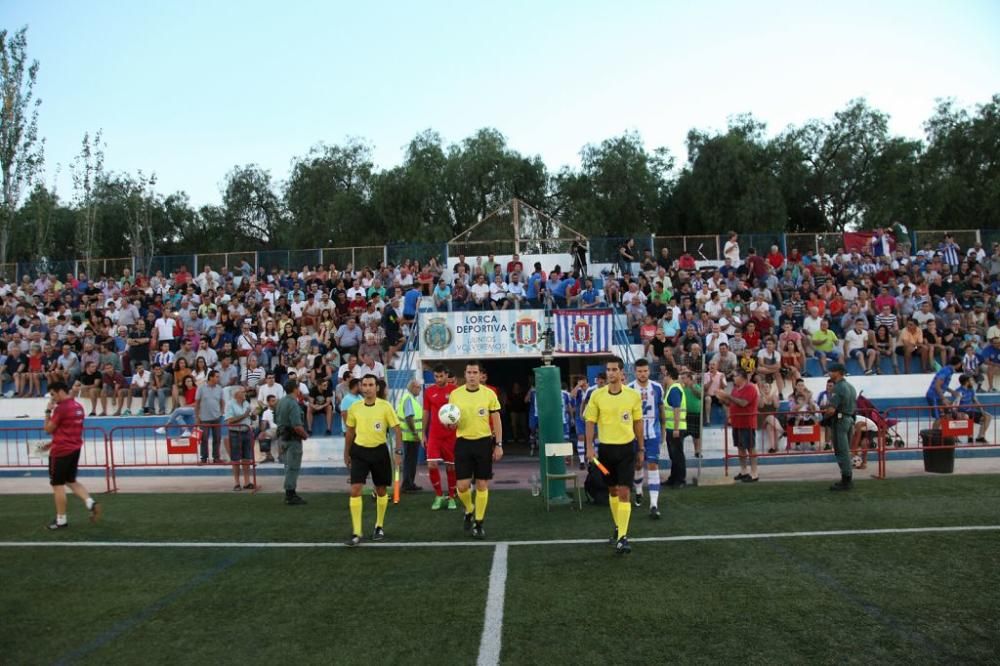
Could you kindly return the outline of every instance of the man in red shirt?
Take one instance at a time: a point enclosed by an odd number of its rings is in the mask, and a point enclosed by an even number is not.
[[[83,500],[89,512],[91,522],[96,522],[101,514],[101,507],[89,494],[84,486],[76,480],[80,453],[83,443],[84,409],[71,395],[65,382],[53,382],[48,387],[52,398],[45,414],[44,430],[53,436],[51,442],[43,447],[49,454],[49,468],[50,484],[53,490],[56,509],[56,517],[48,527],[51,531],[68,527],[66,512],[66,485],[79,497]]]
[[[758,391],[756,386],[750,382],[746,373],[742,370],[735,371],[732,392],[717,395],[720,402],[729,406],[729,414],[733,437],[739,456],[741,472],[734,480],[745,482],[758,482],[757,463],[755,449],[755,434],[758,417]]]
[[[436,495],[431,510],[439,510],[445,506],[445,499],[442,486],[439,465],[445,463],[448,486],[447,509],[456,511],[456,490],[457,480],[455,468],[455,453],[456,431],[445,427],[438,418],[438,411],[449,402],[449,395],[456,387],[454,383],[450,383],[447,368],[441,363],[434,367],[434,384],[424,388],[424,412],[425,442],[429,476]]]

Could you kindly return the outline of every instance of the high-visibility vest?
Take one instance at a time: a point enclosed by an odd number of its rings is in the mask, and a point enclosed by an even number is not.
[[[686,430],[687,412],[687,400],[683,385],[679,382],[673,382],[664,394],[664,399],[666,415],[664,426],[664,431]],[[674,410],[667,401],[668,394],[676,388],[680,392],[681,398],[681,403],[678,409],[679,415],[679,423],[674,424]]]
[[[423,431],[423,425],[422,421],[423,413],[422,403],[407,389],[397,404],[397,414],[399,418],[403,441],[420,441]],[[405,406],[407,400],[412,401],[412,406],[414,426],[415,430],[411,430],[406,420],[405,411]]]

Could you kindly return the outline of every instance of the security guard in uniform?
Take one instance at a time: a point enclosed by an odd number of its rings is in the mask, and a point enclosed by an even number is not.
[[[286,395],[278,403],[275,409],[275,420],[279,453],[284,461],[284,477],[285,503],[289,505],[301,505],[306,503],[297,493],[296,488],[302,460],[302,441],[308,437],[304,422],[300,400],[300,385],[297,379],[290,379],[285,386]]]
[[[855,421],[857,394],[854,388],[845,378],[845,367],[839,363],[833,363],[828,368],[831,380],[835,383],[827,406],[824,410],[825,417],[831,419],[834,444],[834,450],[841,473],[841,480],[833,484],[830,489],[834,491],[847,491],[853,487],[853,472],[851,459],[850,440]]]
[[[400,398],[396,410],[402,432],[403,446],[403,466],[402,491],[415,492],[422,490],[420,486],[416,485],[415,480],[420,447],[423,435],[423,407],[422,402],[418,397],[421,391],[421,383],[413,378],[409,383],[407,389]]]

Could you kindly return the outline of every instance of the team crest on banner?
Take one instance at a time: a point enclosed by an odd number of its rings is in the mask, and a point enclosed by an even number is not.
[[[514,344],[521,347],[528,346],[534,346],[538,344],[539,338],[538,321],[531,318],[521,318],[516,321],[513,330],[513,340]]]
[[[605,354],[611,351],[613,327],[613,312],[607,308],[597,310],[554,310],[555,344],[555,352],[565,354]]]
[[[431,317],[428,321],[424,330],[423,339],[428,348],[435,351],[442,351],[449,348],[452,342],[452,334],[445,317]]]

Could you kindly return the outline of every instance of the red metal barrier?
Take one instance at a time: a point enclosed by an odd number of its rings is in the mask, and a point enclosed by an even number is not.
[[[833,453],[829,429],[821,425],[822,411],[781,411],[777,412],[758,412],[754,458],[766,458],[829,455]],[[875,478],[884,478],[881,433],[865,436],[859,424],[851,438],[852,455],[860,460],[860,468],[866,469],[870,454],[874,454],[876,463]],[[731,447],[731,424],[727,424],[724,433],[724,475],[729,475],[729,460],[738,458],[738,451]]]
[[[997,426],[1000,419],[1000,403],[982,403],[981,412],[989,417],[985,428],[968,411],[951,407],[939,407],[935,416],[935,408],[930,406],[898,407],[889,408],[884,413],[885,418],[892,424],[881,433],[881,449],[883,473],[887,471],[888,460],[896,450],[921,451],[1000,448],[1000,431]],[[921,439],[921,431],[941,430],[941,445],[927,444]],[[955,438],[955,446],[944,444],[946,438]],[[981,436],[986,442],[975,441]]]
[[[185,426],[170,426],[163,435],[159,431],[164,428],[154,425],[125,425],[112,428],[108,436],[108,446],[110,457],[111,473],[117,488],[116,470],[123,468],[155,468],[186,467],[207,465],[234,467],[234,473],[241,467],[248,467],[253,486],[253,492],[257,492],[256,457],[256,441],[253,437],[249,462],[232,462],[232,443],[230,436],[238,432],[254,432],[246,426],[231,426],[216,424],[198,424],[189,428]],[[203,463],[199,451],[201,444],[205,444],[207,456],[212,456],[213,436],[218,436],[220,457],[216,460],[210,457]],[[190,429],[190,435],[185,434]]]
[[[51,435],[45,432],[41,426],[18,428],[0,428],[0,468],[9,469],[41,469],[48,470],[48,457],[35,456],[33,449],[37,443],[51,442]],[[81,450],[79,468],[103,469],[106,487],[105,492],[115,492],[116,488],[109,447],[107,433],[102,428],[85,427],[83,431],[84,444]]]

